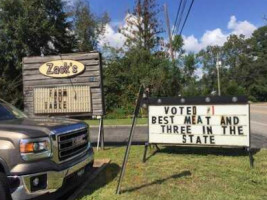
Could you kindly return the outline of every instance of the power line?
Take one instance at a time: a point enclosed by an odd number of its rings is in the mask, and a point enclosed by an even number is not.
[[[173,35],[175,31],[178,18],[180,11],[182,2],[184,1],[182,0],[180,0],[179,6],[177,12],[174,25],[172,32],[172,36]]]
[[[186,6],[187,0],[184,0],[182,5],[182,9],[180,15],[179,14],[179,19],[177,27],[177,31],[178,33],[179,29],[183,16],[184,11]]]
[[[180,32],[179,35],[181,35],[184,27],[188,18],[189,15],[194,2],[194,0],[192,0],[188,11],[184,22]]]

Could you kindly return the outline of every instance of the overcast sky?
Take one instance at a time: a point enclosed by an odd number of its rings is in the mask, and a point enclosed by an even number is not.
[[[184,47],[188,52],[192,51],[196,52],[208,45],[222,45],[225,41],[228,35],[232,33],[243,34],[247,37],[250,37],[252,32],[258,27],[265,25],[263,18],[266,14],[267,17],[267,0],[195,0],[194,5],[192,9],[186,25],[183,32],[183,36],[185,45]],[[116,31],[119,26],[125,26],[125,17],[128,10],[132,10],[134,6],[134,0],[91,0],[89,1],[92,11],[97,14],[100,14],[107,10],[111,18],[111,22],[107,27],[107,31],[105,35],[101,40],[100,46],[104,43],[108,43],[113,46],[118,47],[123,46],[124,39],[122,35]],[[158,0],[159,7],[162,7],[164,3],[168,3],[171,25],[173,25],[180,0]],[[163,13],[162,11],[159,15],[160,21],[165,22]],[[191,0],[188,0],[187,6],[189,6]],[[163,24],[163,28],[165,28],[165,24]],[[166,34],[162,36],[166,37]]]

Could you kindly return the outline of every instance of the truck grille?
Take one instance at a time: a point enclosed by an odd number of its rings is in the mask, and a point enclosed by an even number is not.
[[[58,135],[58,151],[59,161],[63,161],[71,158],[83,152],[87,149],[88,145],[88,136],[87,129],[84,129],[80,130],[72,132],[66,134]]]

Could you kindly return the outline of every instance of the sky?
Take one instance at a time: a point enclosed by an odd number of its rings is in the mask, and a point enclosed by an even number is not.
[[[250,37],[254,30],[258,27],[265,25],[264,16],[267,16],[267,0],[195,0],[194,4],[191,11],[182,35],[184,39],[185,46],[184,47],[187,52],[197,52],[208,45],[222,45],[226,40],[227,36],[232,33],[239,34],[244,34],[247,38]],[[108,12],[111,18],[111,22],[107,27],[105,35],[100,40],[100,45],[104,45],[104,43],[108,43],[112,46],[117,47],[121,47],[126,39],[116,29],[121,26],[126,26],[125,22],[125,18],[127,14],[127,11],[132,10],[134,6],[134,0],[89,0],[91,11],[98,15],[106,11]],[[169,10],[170,23],[173,25],[180,0],[158,0],[157,2],[162,9],[164,3],[166,3]],[[163,10],[158,16],[162,23],[163,28],[165,29],[165,20]],[[191,0],[188,0],[187,6],[189,6]],[[167,38],[166,32],[163,37]]]

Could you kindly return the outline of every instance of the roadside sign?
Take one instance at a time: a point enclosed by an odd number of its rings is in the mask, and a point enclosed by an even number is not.
[[[149,126],[149,144],[168,144],[202,146],[220,146],[243,147],[250,147],[250,133],[249,106],[246,97],[194,97],[190,98],[150,98],[144,103],[148,104]]]
[[[44,118],[50,116],[82,118],[85,117],[92,117],[103,116],[105,113],[103,90],[102,55],[98,52],[89,52],[87,53],[80,53],[64,54],[40,57],[25,57],[23,60],[23,82],[24,104],[24,110],[30,118]]]
[[[249,104],[237,104],[233,105],[225,104],[220,105],[216,104],[204,105],[178,105],[153,105],[149,106],[149,143],[177,144],[182,145],[198,145],[221,146],[234,146],[249,147],[250,142],[249,137],[250,132],[249,121]]]

